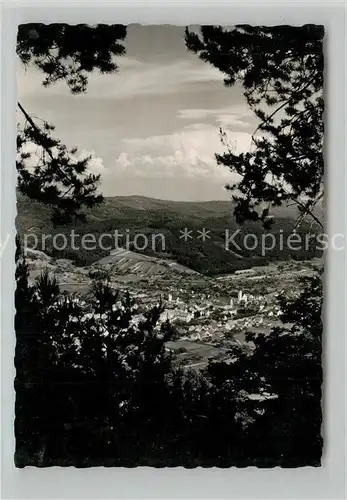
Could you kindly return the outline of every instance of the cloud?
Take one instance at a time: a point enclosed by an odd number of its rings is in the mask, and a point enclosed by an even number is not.
[[[220,81],[222,86],[223,75],[220,71],[205,63],[193,60],[181,60],[165,64],[143,62],[133,58],[123,57],[118,60],[119,70],[116,74],[102,75],[96,72],[89,75],[88,92],[84,95],[74,96],[74,99],[104,99],[109,98],[116,99],[135,98],[141,95],[168,94],[178,91],[189,83],[216,82]],[[42,93],[41,83],[44,75],[35,68],[30,67],[26,70],[19,66],[18,71],[18,90],[21,97],[33,96]],[[47,96],[67,96],[70,92],[65,82],[61,81],[43,90]]]
[[[77,161],[81,159],[86,157],[91,156],[91,158],[88,164],[88,172],[90,173],[103,175],[104,174],[106,169],[102,158],[96,155],[95,151],[88,151],[84,149],[79,151],[78,151],[76,155],[74,155],[74,157]]]
[[[169,135],[161,135],[145,138],[129,138],[122,141],[124,149],[116,160],[113,169],[114,175],[125,175],[146,178],[155,178],[162,179],[166,178],[181,179],[211,179],[222,182],[228,182],[231,175],[227,168],[218,166],[214,154],[224,152],[225,148],[221,143],[218,132],[215,127],[204,124],[195,124],[193,128],[188,126],[179,132]],[[236,151],[241,152],[249,149],[251,135],[243,132],[230,132],[230,139]]]
[[[88,173],[99,174],[104,175],[106,170],[104,163],[102,158],[96,155],[95,151],[89,151],[85,149],[76,151],[78,152],[74,155],[70,155],[72,160],[77,161],[84,159],[89,156],[92,156],[88,164]],[[22,150],[25,153],[29,153],[30,157],[25,160],[26,167],[30,170],[33,170],[36,166],[42,162],[42,148],[38,146],[34,143],[29,141],[23,145]],[[53,155],[57,153],[56,149],[52,148]]]
[[[164,64],[148,63],[122,58],[119,62],[120,72],[116,75],[106,75],[101,77],[97,75],[91,75],[88,90],[88,96],[91,98],[112,98],[116,99],[137,98],[142,95],[163,95],[178,92],[189,83],[216,82],[220,81],[222,87],[222,81],[223,77],[220,71],[206,64],[183,60]]]
[[[252,113],[245,103],[244,105],[235,105],[230,107],[214,109],[203,108],[199,109],[181,109],[177,111],[178,118],[188,121],[202,121],[206,120],[208,123],[215,122],[217,126],[226,127],[233,127],[246,129],[250,127],[248,119],[252,117]]]
[[[43,89],[42,84],[43,74],[31,67],[25,72],[23,66],[18,67],[18,86],[20,100],[26,110],[56,125],[56,136],[69,147],[75,145],[83,149],[79,152],[84,156],[91,150],[93,157],[90,166],[91,172],[101,174],[101,191],[108,195],[139,194],[170,199],[219,199],[224,197],[223,185],[234,180],[227,168],[217,166],[215,152],[223,153],[225,149],[221,143],[218,130],[221,125],[227,132],[230,142],[237,152],[249,150],[251,141],[250,135],[256,126],[244,102],[243,89],[237,85],[227,89],[223,82],[223,73],[187,51],[184,40],[184,27],[154,27],[130,27],[126,41],[127,55],[116,59],[120,70],[116,74],[101,75],[96,71],[88,75],[89,83],[86,95],[72,96],[64,81]]]

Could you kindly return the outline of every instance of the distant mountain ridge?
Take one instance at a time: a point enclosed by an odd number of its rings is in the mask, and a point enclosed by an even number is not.
[[[88,211],[88,215],[89,221],[104,220],[129,210],[137,210],[142,211],[146,210],[157,211],[177,212],[192,215],[216,217],[233,215],[234,203],[232,200],[228,201],[221,200],[199,201],[173,201],[147,197],[139,195],[131,195],[129,196],[123,196],[105,197],[104,203]],[[32,200],[17,191],[17,226],[19,230],[27,230],[33,226],[50,227],[50,207]],[[298,210],[293,206],[277,207],[271,209],[271,213],[276,217],[285,218],[296,218],[298,214]]]
[[[81,223],[75,226],[53,228],[50,219],[50,208],[18,194],[17,205],[18,214],[16,224],[21,236],[26,232],[51,234],[64,233],[68,239],[72,228],[78,235],[92,234],[97,239],[102,235],[113,235],[116,229],[120,234],[129,236],[130,245],[125,245],[123,241],[117,242],[118,246],[150,256],[176,262],[181,265],[203,274],[221,274],[258,265],[262,265],[272,260],[281,260],[291,258],[303,260],[317,256],[317,252],[282,250],[276,247],[263,256],[260,248],[249,249],[230,246],[226,248],[226,233],[239,232],[235,241],[242,245],[243,238],[250,233],[254,234],[259,242],[265,230],[260,222],[247,222],[241,226],[237,225],[233,212],[235,204],[231,201],[215,201],[191,202],[170,201],[138,196],[120,196],[106,198],[103,204],[88,211],[86,223]],[[107,250],[99,247],[92,249],[80,248],[76,250],[69,245],[62,250],[50,247],[48,243],[44,250],[52,256],[71,259],[78,265],[89,265],[109,256],[111,250],[115,248],[115,243]],[[276,235],[292,232],[298,213],[295,206],[277,208],[271,211],[274,216],[274,223],[271,232]],[[152,236],[161,234],[165,242],[165,247],[147,245],[143,250],[132,246],[138,234],[150,241]],[[300,230],[305,233],[309,230],[309,224],[304,224]],[[207,230],[207,238],[202,238],[202,230]],[[189,236],[184,238],[183,233],[186,229]]]

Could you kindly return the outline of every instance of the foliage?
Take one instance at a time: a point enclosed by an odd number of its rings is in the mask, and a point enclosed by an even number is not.
[[[221,129],[221,138],[228,150],[225,154],[216,155],[217,163],[225,166],[238,175],[239,180],[227,188],[238,193],[233,196],[236,203],[235,213],[239,221],[261,219],[267,226],[271,221],[269,209],[289,201],[296,202],[301,213],[298,224],[309,214],[319,226],[321,222],[314,213],[314,208],[323,195],[323,173],[324,169],[322,143],[323,139],[323,45],[324,27],[314,25],[305,25],[300,27],[282,26],[272,27],[239,25],[231,29],[214,26],[202,26],[200,35],[186,29],[186,43],[189,50],[197,54],[199,58],[213,65],[223,73],[225,86],[242,85],[248,105],[260,122],[253,135],[253,151],[238,154],[233,152],[225,132]]]
[[[121,295],[105,281],[95,281],[91,300],[85,303],[77,298],[59,292],[54,280],[44,273],[32,286],[28,284],[25,260],[20,257],[17,263],[16,322],[16,466],[74,465],[80,467],[100,465],[126,466],[147,465],[221,466],[274,465],[293,466],[319,464],[321,443],[317,416],[321,378],[320,361],[320,282],[310,283],[301,296],[283,306],[284,315],[301,319],[302,331],[298,325],[288,332],[273,332],[270,336],[254,338],[255,350],[240,349],[233,353],[234,364],[210,363],[206,373],[198,373],[181,368],[174,355],[165,348],[166,342],[174,338],[175,330],[168,321],[159,326],[158,319],[163,306],[159,303],[142,316],[138,314],[138,306],[129,295]],[[313,302],[311,324],[308,328],[302,313],[305,309],[304,299]],[[254,401],[248,397],[252,394],[277,394],[277,399]],[[311,328],[314,323],[317,332],[314,336]]]
[[[23,119],[22,123],[18,124],[17,147],[18,190],[32,198],[53,207],[52,219],[55,224],[75,221],[84,216],[80,209],[89,208],[102,201],[102,196],[97,193],[99,176],[88,172],[91,156],[82,158],[75,147],[70,149],[59,140],[53,136],[54,126],[44,121],[39,126],[39,120],[26,111],[21,103],[17,103]],[[43,86],[47,87],[60,81],[64,81],[73,94],[87,92],[88,74],[97,70],[102,74],[115,73],[118,69],[115,58],[124,54],[126,49],[122,43],[126,35],[126,27],[119,25],[100,25],[93,26],[81,25],[53,24],[47,25],[34,23],[19,26],[17,38],[17,54],[21,63],[25,66],[33,66],[43,73]],[[34,167],[30,166],[29,160],[34,160]]]
[[[251,151],[237,155],[232,149],[225,131],[220,130],[222,141],[228,152],[216,156],[217,163],[225,166],[238,176],[238,180],[226,189],[231,189],[236,204],[234,212],[239,222],[261,220],[266,228],[274,224],[269,210],[293,201],[298,207],[300,213],[294,229],[298,228],[308,215],[317,229],[324,226],[316,211],[324,194],[323,179],[324,168],[323,157],[323,44],[324,28],[317,25],[261,27],[240,25],[230,29],[214,26],[203,26],[199,35],[186,28],[186,42],[188,49],[223,72],[225,86],[241,85],[247,102],[259,123],[253,134]],[[238,362],[230,366],[222,364],[209,367],[215,376],[234,381],[247,392],[265,395],[264,400],[254,405],[244,453],[258,455],[255,464],[261,467],[279,465],[291,467],[320,464],[322,444],[321,431],[321,391],[322,293],[321,276],[318,275],[305,284],[302,294],[293,300],[281,296],[282,321],[292,323],[292,329],[277,328],[268,336],[247,336],[256,343],[252,354],[236,352]]]

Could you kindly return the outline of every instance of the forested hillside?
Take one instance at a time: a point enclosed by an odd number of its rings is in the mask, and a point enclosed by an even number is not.
[[[63,251],[52,247],[52,238],[46,238],[45,242],[46,248],[42,248],[42,239],[39,237],[39,248],[56,257],[73,259],[80,266],[89,265],[109,254],[109,247],[115,248],[114,230],[119,232],[118,246],[125,246],[129,249],[143,252],[150,255],[173,259],[179,263],[202,273],[211,275],[227,273],[276,260],[285,260],[289,258],[305,260],[321,254],[314,247],[314,239],[310,248],[305,247],[293,250],[286,245],[286,239],[292,232],[296,213],[293,207],[277,209],[271,231],[276,241],[275,247],[264,250],[262,246],[262,236],[268,233],[260,221],[248,222],[238,225],[233,214],[233,203],[226,201],[191,202],[175,202],[136,196],[106,198],[104,203],[90,211],[86,222],[71,226],[53,227],[50,221],[50,213],[48,208],[18,195],[17,211],[18,209],[17,226],[20,233],[51,234],[64,233],[70,243],[69,234],[73,228],[77,236],[76,247],[84,234],[92,234],[97,242],[102,234],[110,235],[102,239],[102,245],[89,245],[87,250],[80,245],[77,251],[69,244]],[[140,248],[135,248],[133,242],[135,235],[145,235],[148,239],[148,245],[142,250],[143,236],[139,244]],[[302,236],[311,229],[307,222],[299,228]],[[185,241],[182,231],[191,231]],[[206,236],[203,242],[201,231],[205,228]],[[267,247],[271,246],[272,241],[268,240]],[[253,236],[245,240],[247,234]],[[29,237],[28,243],[34,239]]]

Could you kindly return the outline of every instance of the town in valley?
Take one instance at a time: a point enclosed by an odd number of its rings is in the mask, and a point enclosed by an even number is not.
[[[144,313],[155,305],[161,303],[163,308],[158,325],[168,320],[174,327],[176,332],[175,339],[167,343],[167,348],[177,357],[177,362],[186,367],[200,370],[206,368],[210,360],[232,361],[231,347],[236,345],[245,350],[252,349],[253,344],[249,334],[267,334],[276,326],[285,326],[281,320],[281,311],[278,301],[280,295],[285,293],[286,297],[297,297],[302,290],[302,278],[312,276],[322,267],[322,260],[318,258],[307,261],[283,261],[236,271],[231,274],[209,277],[174,263],[168,263],[159,259],[123,249],[117,249],[110,252],[110,256],[85,267],[78,267],[69,259],[54,259],[41,251],[28,248],[26,252],[30,273],[29,279],[34,280],[45,270],[58,280],[60,289],[67,292],[88,309],[88,300],[92,281],[96,279],[107,280],[111,287],[123,294],[127,293],[136,300],[137,312],[133,318],[134,323],[144,319]]]

